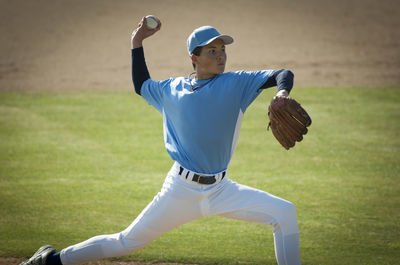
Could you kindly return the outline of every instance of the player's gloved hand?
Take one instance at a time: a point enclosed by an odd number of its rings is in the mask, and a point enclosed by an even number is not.
[[[268,114],[270,121],[268,125],[267,129],[271,128],[272,132],[275,137],[284,148],[288,150],[295,145],[296,140],[298,142],[302,141],[303,137],[308,131],[307,127],[311,125],[311,118],[302,106],[295,100],[289,97],[283,91],[280,95],[278,91],[278,95],[273,98],[270,105],[268,109]]]
[[[131,47],[132,49],[137,48],[142,46],[142,44],[143,40],[151,36],[161,29],[161,21],[158,21],[158,25],[155,29],[151,29],[145,25],[145,18],[144,16],[138,25],[138,27],[132,32],[131,39]]]

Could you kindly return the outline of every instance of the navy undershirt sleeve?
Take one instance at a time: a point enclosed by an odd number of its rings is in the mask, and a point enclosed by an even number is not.
[[[264,89],[276,86],[278,91],[283,89],[288,91],[289,93],[293,87],[293,83],[294,75],[290,70],[284,69],[280,69],[282,70],[274,70],[272,74],[268,79],[260,88],[260,89]]]
[[[144,82],[150,78],[150,77],[144,56],[144,52],[143,47],[139,47],[139,48],[132,49],[132,80],[134,85],[135,91],[138,95],[141,95],[141,88]]]

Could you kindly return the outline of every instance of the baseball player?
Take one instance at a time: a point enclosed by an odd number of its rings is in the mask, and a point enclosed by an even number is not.
[[[275,86],[278,88],[277,97],[287,97],[293,85],[293,74],[288,70],[275,70],[224,72],[227,58],[225,47],[234,41],[231,36],[221,34],[212,26],[205,26],[195,29],[187,39],[187,49],[195,71],[190,77],[171,78],[163,81],[155,81],[151,79],[145,61],[142,41],[161,29],[161,21],[155,29],[148,28],[143,17],[138,27],[132,34],[132,74],[135,91],[162,114],[165,147],[173,162],[161,190],[133,222],[124,230],[115,234],[96,236],[85,241],[68,247],[58,252],[49,245],[41,247],[24,265],[31,264],[62,264],[66,265],[79,264],[98,259],[127,255],[142,248],[165,233],[176,227],[199,218],[215,215],[273,226],[276,259],[279,265],[300,265],[299,236],[295,206],[290,202],[260,190],[239,184],[229,179],[228,167],[237,144],[243,116],[247,108],[264,89]]]

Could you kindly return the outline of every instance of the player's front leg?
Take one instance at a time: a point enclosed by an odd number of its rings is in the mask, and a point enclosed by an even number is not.
[[[299,234],[297,220],[296,207],[290,202],[260,190],[256,189],[227,180],[221,192],[213,200],[212,210],[213,214],[222,216],[234,219],[271,225],[274,227],[274,236],[276,257],[279,265],[295,265],[300,264],[299,243]]]

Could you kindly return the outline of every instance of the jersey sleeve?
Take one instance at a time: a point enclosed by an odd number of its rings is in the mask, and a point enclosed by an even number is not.
[[[237,76],[238,84],[241,87],[242,91],[241,108],[244,112],[247,108],[257,97],[262,91],[262,85],[265,84],[273,72],[272,70],[265,70],[261,71],[242,71],[236,72]]]
[[[165,89],[168,89],[171,81],[173,79],[169,79],[161,81],[154,81],[151,79],[147,79],[143,84],[141,90],[141,95],[148,103],[149,104],[153,106],[161,113],[162,113],[163,107],[163,98]]]

